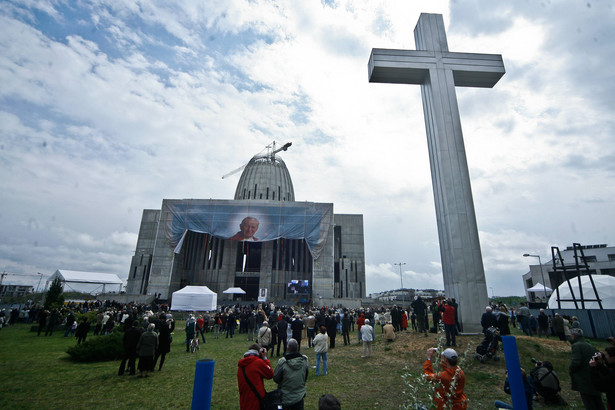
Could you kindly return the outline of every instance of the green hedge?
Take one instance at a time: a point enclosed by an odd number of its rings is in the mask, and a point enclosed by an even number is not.
[[[87,362],[108,361],[121,359],[123,352],[123,332],[116,328],[112,334],[103,336],[94,336],[86,340],[86,342],[74,346],[67,349],[67,352],[73,360],[81,362]]]

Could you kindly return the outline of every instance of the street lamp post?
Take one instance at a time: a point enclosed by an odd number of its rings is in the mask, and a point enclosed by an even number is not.
[[[407,263],[403,263],[399,262],[401,263],[394,263],[394,265],[398,265],[400,270],[401,287],[402,290],[403,288],[403,280],[402,269],[401,267]]]
[[[37,294],[39,289],[39,288],[42,278],[42,273],[38,272],[36,273],[39,275],[40,275],[39,281],[37,285],[36,292]]]
[[[537,257],[539,261],[540,270],[542,281],[544,292],[545,301],[547,301],[546,283],[545,282],[542,265],[540,256],[539,255],[535,255],[527,254],[527,253],[522,255],[525,257]],[[547,309],[548,307],[548,302],[547,304]]]

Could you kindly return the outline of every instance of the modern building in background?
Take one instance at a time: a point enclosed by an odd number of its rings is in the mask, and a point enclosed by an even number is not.
[[[19,284],[3,283],[0,287],[0,297],[15,296],[23,296],[28,294],[32,294],[34,291],[34,286]]]
[[[132,259],[126,289],[127,295],[143,295],[168,301],[173,293],[187,285],[204,285],[218,293],[218,300],[227,300],[239,297],[222,293],[228,288],[239,287],[247,293],[240,298],[247,301],[270,300],[300,303],[316,299],[356,299],[365,297],[365,268],[363,215],[333,214],[334,203],[296,202],[291,176],[285,164],[274,147],[268,153],[254,156],[245,167],[237,185],[234,200],[214,199],[163,199],[161,209],[144,209],[135,254]]]
[[[577,255],[578,261],[575,261],[575,251],[573,246],[569,246],[565,250],[561,250],[560,254],[566,266],[571,267],[577,262],[582,266],[587,265],[588,269],[580,269],[578,274],[575,269],[571,268],[564,274],[561,268],[556,271],[553,264],[553,259],[550,254],[546,259],[548,260],[540,265],[529,265],[530,270],[522,277],[528,300],[532,302],[547,302],[544,298],[544,292],[531,292],[527,290],[539,283],[554,291],[567,279],[572,279],[580,275],[604,275],[615,276],[615,247],[610,247],[605,244],[599,244],[597,245],[583,245],[579,247],[584,257],[583,261],[579,249],[577,249]],[[559,261],[556,266],[560,266]],[[551,294],[548,290],[547,295]]]

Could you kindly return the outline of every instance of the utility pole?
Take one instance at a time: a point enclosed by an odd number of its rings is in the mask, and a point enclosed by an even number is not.
[[[527,253],[522,255],[525,257],[534,257],[538,258],[539,262],[540,270],[542,281],[545,301],[547,305],[546,307],[548,310],[548,301],[546,287],[546,283],[544,277],[543,268],[543,264],[542,266],[540,255],[536,255],[528,254]]]
[[[1,288],[4,277],[8,275],[7,274],[6,271],[3,271],[1,275],[0,273],[0,290],[1,292]]]
[[[403,281],[402,268],[401,270],[402,265],[403,265],[407,264],[405,263],[399,262],[401,263],[394,263],[394,265],[398,265],[399,267],[400,273],[401,285],[401,289],[403,289]]]
[[[36,292],[37,294],[38,292],[42,278],[42,273],[38,272],[37,273],[39,276],[40,274],[40,277],[37,285]]]

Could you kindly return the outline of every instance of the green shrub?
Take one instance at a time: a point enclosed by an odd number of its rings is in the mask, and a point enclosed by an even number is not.
[[[102,336],[95,336],[83,343],[71,347],[66,350],[73,360],[83,362],[87,362],[108,361],[120,359],[123,353],[123,332],[117,329],[110,335]]]
[[[96,322],[98,311],[94,310],[92,310],[83,314],[78,312],[73,312],[75,313],[75,317],[78,323],[81,323],[82,319],[86,316],[88,318],[88,322],[91,326],[92,327],[91,331],[93,331],[96,324]]]

